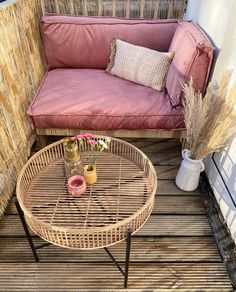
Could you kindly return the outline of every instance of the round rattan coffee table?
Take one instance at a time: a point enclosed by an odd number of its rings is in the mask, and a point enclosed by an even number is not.
[[[27,223],[34,232],[46,241],[59,246],[75,249],[95,249],[110,246],[126,239],[129,230],[132,234],[138,231],[150,216],[154,203],[154,199],[157,186],[157,179],[155,169],[147,156],[134,146],[122,140],[111,138],[111,143],[108,151],[102,152],[97,161],[98,179],[96,184],[87,187],[87,191],[79,197],[73,197],[68,193],[65,173],[63,139],[44,148],[29,159],[20,173],[17,184],[17,198],[25,219]],[[86,145],[79,145],[83,164],[85,154],[88,154]],[[97,137],[98,140],[106,137]]]

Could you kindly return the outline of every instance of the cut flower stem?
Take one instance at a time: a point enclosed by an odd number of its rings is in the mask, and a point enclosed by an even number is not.
[[[110,141],[111,141],[109,137],[107,137],[103,140],[104,139],[97,139],[95,136],[90,133],[86,133],[86,134],[74,136],[74,140],[77,140],[79,144],[84,145],[85,143],[88,145],[89,151],[93,154],[91,155],[87,155],[86,158],[87,164],[88,166],[87,171],[93,171],[96,161],[98,157],[103,151],[108,149],[109,147]]]

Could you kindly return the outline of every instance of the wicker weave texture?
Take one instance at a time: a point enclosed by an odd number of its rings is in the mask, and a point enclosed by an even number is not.
[[[98,179],[97,183],[91,186],[87,186],[87,191],[79,197],[73,197],[68,193],[63,155],[63,139],[46,147],[32,157],[23,168],[17,183],[17,197],[25,215],[27,222],[34,232],[46,240],[60,246],[71,248],[88,249],[100,248],[114,244],[125,239],[129,227],[134,233],[145,223],[152,211],[157,184],[155,169],[150,161],[142,152],[132,145],[119,139],[112,138],[109,150],[102,153],[97,161]],[[90,154],[88,150],[88,145],[80,146],[83,163],[86,163],[85,156]]]
[[[46,136],[72,136],[80,134],[87,132],[91,133],[95,135],[103,135],[115,137],[120,138],[183,138],[187,135],[185,130],[152,130],[154,129],[146,130],[148,129],[142,130],[111,130],[101,131],[74,129],[57,129],[49,128],[47,129],[36,129],[36,133],[39,135]]]
[[[182,19],[186,5],[186,0],[128,0],[60,0],[41,0],[43,12],[58,13],[73,15],[103,16],[123,17],[128,18],[139,18],[156,19],[177,18]]]

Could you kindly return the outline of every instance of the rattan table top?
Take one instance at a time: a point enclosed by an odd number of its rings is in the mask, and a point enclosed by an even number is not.
[[[79,197],[73,197],[68,193],[63,154],[63,139],[46,147],[33,156],[26,164],[22,170],[17,183],[17,197],[22,208],[27,222],[34,232],[46,240],[60,246],[72,248],[91,249],[107,246],[126,239],[127,228],[131,228],[134,234],[146,221],[152,211],[157,184],[156,173],[151,161],[138,149],[132,145],[119,139],[111,138],[111,143],[108,151],[101,153],[96,163],[98,179],[96,184],[87,187],[87,191]],[[83,163],[85,164],[84,158],[87,153],[86,145],[80,148]]]

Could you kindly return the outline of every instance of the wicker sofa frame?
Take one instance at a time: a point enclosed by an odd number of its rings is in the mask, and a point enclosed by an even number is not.
[[[79,129],[55,129],[52,128],[48,129],[35,129],[38,139],[41,148],[45,147],[48,143],[48,136],[72,136],[80,134],[85,132],[89,132],[95,135],[110,136],[110,137],[123,138],[154,138],[152,139],[171,138],[180,139],[181,143],[183,144],[185,140],[186,132],[186,130],[136,130],[132,131],[128,130],[100,131],[87,130]]]

